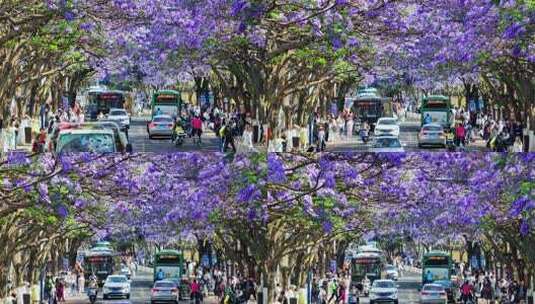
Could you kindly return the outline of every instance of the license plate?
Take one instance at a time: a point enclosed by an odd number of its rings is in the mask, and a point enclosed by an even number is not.
[[[158,129],[162,130],[166,129],[166,126],[158,126]]]

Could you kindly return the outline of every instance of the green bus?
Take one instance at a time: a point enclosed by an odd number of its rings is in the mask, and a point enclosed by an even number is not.
[[[437,123],[442,125],[445,131],[450,131],[449,130],[453,125],[453,121],[454,119],[452,111],[452,105],[450,100],[448,97],[440,95],[433,95],[422,98],[420,110],[421,116],[421,124],[423,127],[426,118],[429,114],[432,123]]]
[[[451,281],[451,277],[453,273],[453,262],[450,254],[446,252],[440,251],[431,251],[424,254],[422,260],[422,279],[423,285],[437,281]]]
[[[386,274],[384,269],[386,265],[386,259],[382,252],[360,252],[353,257],[351,261],[351,279],[352,285],[358,285],[367,277],[372,284],[374,280],[382,279],[385,278]]]
[[[161,269],[164,275],[164,279],[169,279],[174,280],[178,283],[180,283],[181,277],[185,273],[184,264],[184,260],[182,252],[177,250],[168,249],[164,249],[155,254],[153,266],[154,270],[154,281],[156,281],[158,273]]]
[[[173,117],[177,117],[180,114],[182,105],[181,95],[179,91],[173,90],[159,90],[154,93],[152,97],[151,110],[151,117],[153,117],[159,113],[168,115]]]

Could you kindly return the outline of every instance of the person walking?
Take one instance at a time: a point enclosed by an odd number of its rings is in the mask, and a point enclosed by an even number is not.
[[[202,126],[202,121],[200,117],[198,116],[194,116],[191,121],[192,127],[192,135],[194,143],[195,143],[195,136],[199,137],[198,138],[197,144],[201,144]]]
[[[64,289],[64,284],[60,278],[56,279],[56,294],[57,302],[59,303],[63,303],[65,302]]]
[[[486,304],[490,304],[493,299],[493,294],[492,285],[490,280],[489,277],[485,277],[480,293],[481,295],[481,299],[485,300],[485,302]]]
[[[79,272],[78,283],[78,292],[79,294],[83,294],[85,291],[85,281],[84,274],[83,272]]]
[[[234,131],[230,124],[227,124],[223,130],[224,130],[223,134],[224,140],[223,152],[227,152],[226,151],[229,145],[232,146],[233,151],[234,153],[236,152],[236,148],[234,142]]]
[[[354,123],[353,118],[353,114],[350,112],[348,115],[348,119],[346,125],[346,135],[348,139],[351,139],[353,135],[353,127]]]
[[[473,292],[473,285],[468,281],[470,280],[465,280],[465,281],[462,286],[461,284],[460,290],[461,292],[461,301],[465,304],[472,302],[473,304],[473,296],[472,298]]]
[[[254,151],[253,140],[252,126],[250,124],[246,124],[245,127],[245,129],[242,136],[242,142],[247,152],[251,152]]]

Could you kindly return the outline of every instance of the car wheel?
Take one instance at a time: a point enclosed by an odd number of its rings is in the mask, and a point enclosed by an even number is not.
[[[149,139],[153,139],[153,137],[149,132]]]
[[[394,304],[398,304],[398,300],[394,300]]]
[[[130,294],[127,294],[126,297],[126,299],[130,299]]]
[[[374,304],[374,301],[372,300],[371,299],[369,303],[371,304]]]
[[[106,300],[108,299],[108,296],[104,295],[103,294],[103,299]]]

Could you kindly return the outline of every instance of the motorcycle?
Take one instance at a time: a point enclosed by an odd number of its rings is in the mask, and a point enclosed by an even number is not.
[[[183,128],[181,126],[177,125],[174,130],[174,142],[176,146],[180,146],[183,144],[185,139],[187,135]]]
[[[96,287],[89,287],[88,289],[88,293],[89,299],[91,304],[93,304],[95,303],[97,299],[97,295],[98,291]]]

